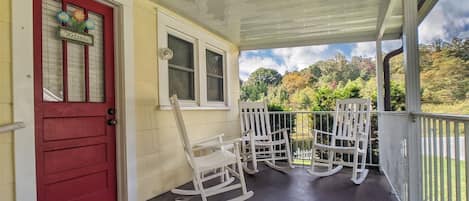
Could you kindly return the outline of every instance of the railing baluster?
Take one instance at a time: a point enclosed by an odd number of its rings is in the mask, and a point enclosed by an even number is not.
[[[460,153],[459,133],[459,125],[460,125],[458,121],[455,121],[454,124],[454,131],[455,149],[455,165],[456,189],[456,199],[457,201],[461,201],[461,189],[460,162]]]
[[[432,142],[431,137],[430,122],[429,118],[425,118],[426,120],[427,127],[426,128],[427,132],[428,148],[427,152],[428,162],[428,170],[427,175],[429,179],[429,200],[432,201],[433,201],[433,191],[432,172],[432,154],[431,156],[432,150]]]
[[[305,151],[305,147],[304,132],[304,115],[305,114],[301,113],[302,118],[301,119],[301,138],[300,136],[302,147],[301,145],[301,150],[304,151]],[[306,161],[302,160],[302,165],[305,166],[305,162]],[[304,152],[303,153],[304,155]]]
[[[464,133],[465,151],[465,173],[466,195],[466,201],[469,201],[469,194],[468,196],[469,190],[469,152],[469,122],[467,121],[465,122],[464,123]]]
[[[438,120],[439,140],[439,156],[440,180],[440,184],[438,189],[440,189],[440,200],[443,201],[444,201],[444,194],[445,196],[444,187],[444,177],[444,157],[443,138],[444,138],[443,133],[443,120],[441,119]]]
[[[426,153],[427,147],[427,142],[426,138],[428,137],[426,133],[426,122],[424,117],[419,117],[420,120],[422,128],[421,130],[423,137],[422,139],[423,143],[422,149],[423,157],[423,182],[424,180],[423,190],[424,194],[422,199],[427,200],[428,196],[428,186],[429,184],[428,179],[426,175],[428,170],[427,167],[427,161],[428,154]]]
[[[446,140],[447,158],[447,184],[448,200],[452,200],[452,172],[451,168],[452,164],[451,157],[452,157],[451,150],[451,131],[450,133],[451,126],[451,122],[448,120],[446,120]]]
[[[436,119],[434,118],[432,118],[432,128],[431,128],[433,139],[433,156],[432,154],[433,161],[434,187],[434,199],[437,200],[438,200],[439,196],[439,186],[438,181],[439,183],[438,176],[438,163],[439,159],[438,155],[437,139],[438,141],[437,134],[437,130]]]

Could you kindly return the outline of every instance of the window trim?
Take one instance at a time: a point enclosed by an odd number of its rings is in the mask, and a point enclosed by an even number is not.
[[[163,10],[158,10],[157,29],[158,27],[158,50],[164,48],[168,48],[168,33],[176,37],[193,43],[194,51],[194,83],[195,89],[194,93],[195,101],[181,100],[181,108],[184,110],[230,110],[230,75],[229,68],[232,61],[230,53],[231,47],[229,43],[217,38],[217,36],[193,24],[182,19],[177,18],[168,13]],[[223,56],[223,93],[224,101],[208,101],[207,92],[206,49],[219,54]],[[159,100],[158,105],[161,110],[165,110],[170,109],[169,92],[169,64],[168,60],[163,60],[158,55],[158,98]]]

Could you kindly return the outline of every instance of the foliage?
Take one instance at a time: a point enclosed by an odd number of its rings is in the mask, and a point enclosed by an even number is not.
[[[252,73],[250,75],[247,81],[247,82],[252,84],[257,83],[264,83],[268,85],[271,85],[275,86],[281,81],[282,77],[283,76],[276,71],[277,70],[264,68],[260,68],[258,69]]]
[[[275,70],[262,68],[256,70],[242,86],[241,91],[241,99],[255,101],[267,98],[270,103],[283,110],[313,110],[322,111],[335,109],[335,99],[356,98],[370,98],[375,108],[377,93],[376,87],[375,62],[373,58],[353,57],[348,61],[343,54],[338,53],[333,59],[319,61],[300,71],[287,72],[283,77]],[[469,113],[469,40],[455,39],[449,42],[438,40],[429,45],[420,45],[421,94],[424,111],[433,111],[437,112],[443,108],[447,109],[440,112]],[[402,53],[391,59],[391,102],[393,111],[400,111],[405,110],[405,82],[403,57]],[[456,107],[461,109],[453,110],[448,107]]]
[[[269,88],[270,87],[278,85],[282,78],[282,77],[276,70],[264,68],[259,68],[250,75],[247,81],[242,84],[241,89],[241,100],[248,100],[253,101],[260,100],[266,96]]]

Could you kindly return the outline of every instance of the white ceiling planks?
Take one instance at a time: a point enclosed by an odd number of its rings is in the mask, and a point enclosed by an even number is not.
[[[370,41],[376,40],[377,36],[381,36],[385,39],[395,39],[400,37],[403,21],[402,0],[152,0],[157,3],[188,18],[238,45],[242,49],[257,49],[338,43]]]

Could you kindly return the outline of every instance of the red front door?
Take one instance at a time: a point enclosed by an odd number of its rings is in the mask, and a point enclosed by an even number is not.
[[[35,124],[37,192],[39,201],[116,201],[116,158],[114,72],[113,9],[106,5],[90,0],[34,0],[34,42]],[[92,36],[93,45],[81,38],[74,41],[58,37],[58,27],[68,28],[73,33],[79,33]],[[69,37],[77,37],[72,33]],[[60,10],[64,12],[59,16]]]

